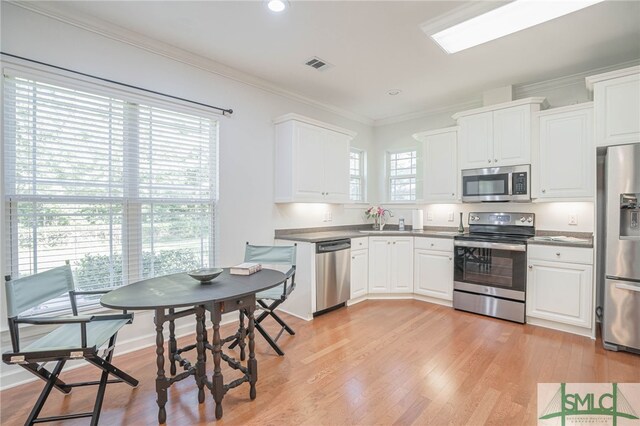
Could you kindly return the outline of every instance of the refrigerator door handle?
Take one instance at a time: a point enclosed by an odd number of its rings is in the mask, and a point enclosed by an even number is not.
[[[640,292],[640,286],[638,286],[622,283],[616,283],[615,286],[616,288],[626,290],[638,292]]]

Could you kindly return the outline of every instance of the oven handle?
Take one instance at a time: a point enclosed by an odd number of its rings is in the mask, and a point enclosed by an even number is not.
[[[471,241],[454,241],[454,246],[460,247],[481,248],[501,249],[502,250],[526,252],[526,245],[522,244],[495,243],[493,242]]]

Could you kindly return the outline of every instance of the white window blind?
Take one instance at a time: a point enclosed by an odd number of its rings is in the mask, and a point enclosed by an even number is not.
[[[218,121],[197,111],[189,113],[183,108],[159,107],[149,102],[129,99],[120,92],[107,93],[102,86],[94,92],[85,85],[80,90],[72,81],[51,83],[27,76],[4,75],[5,184],[8,267],[13,278],[43,271],[70,262],[76,278],[76,286],[82,289],[101,289],[115,287],[145,278],[211,265],[213,261],[213,230],[217,182],[216,154]]]
[[[416,201],[417,173],[417,152],[414,150],[407,150],[409,151],[390,152],[387,154],[388,160],[388,167],[389,197],[390,201]]]
[[[350,201],[360,202],[365,201],[364,197],[365,191],[365,154],[362,150],[351,148],[350,153]]]

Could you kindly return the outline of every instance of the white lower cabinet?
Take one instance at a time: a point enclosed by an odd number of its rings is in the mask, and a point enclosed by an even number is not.
[[[448,301],[452,301],[453,289],[453,240],[440,238],[416,238],[414,246],[414,293],[420,295]]]
[[[369,283],[368,287],[370,293],[411,293],[413,289],[413,237],[370,237],[369,242],[369,263],[368,267],[369,275]]]
[[[528,265],[526,313],[528,317],[537,318],[562,324],[592,329],[593,302],[593,270],[592,263],[572,263],[556,260],[564,254],[568,257],[576,259],[588,259],[592,262],[592,249],[582,248],[558,248],[551,246],[539,247],[535,246],[533,253],[529,252]]]
[[[414,293],[435,298],[451,301],[453,293],[453,253],[451,253],[421,249],[415,249],[414,254]]]
[[[351,280],[350,291],[350,298],[353,299],[361,297],[367,294],[368,286],[368,250],[365,249],[351,250],[351,269],[350,276]]]

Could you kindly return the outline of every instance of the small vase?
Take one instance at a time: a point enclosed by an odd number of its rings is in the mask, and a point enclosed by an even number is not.
[[[379,230],[379,220],[377,216],[375,217],[374,218],[373,229],[375,230]]]
[[[464,233],[463,218],[463,214],[464,213],[460,212],[460,219],[458,228],[457,232],[461,234]]]

